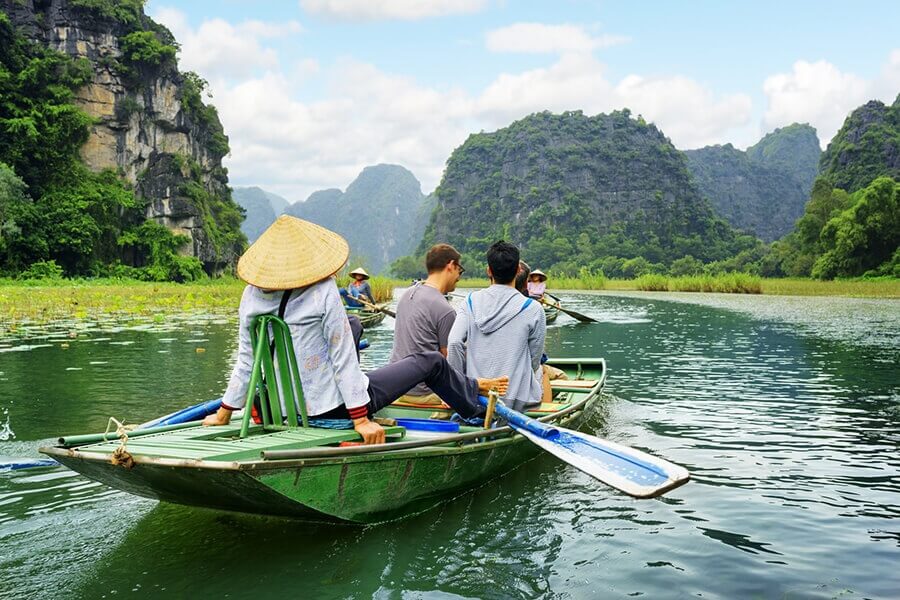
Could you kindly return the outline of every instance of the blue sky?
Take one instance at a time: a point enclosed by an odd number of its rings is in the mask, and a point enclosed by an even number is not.
[[[405,165],[419,178],[426,193],[436,187],[449,154],[472,132],[494,130],[538,110],[581,110],[590,115],[626,107],[657,124],[682,150],[721,142],[744,148],[772,129],[798,121],[812,123],[825,146],[850,110],[872,98],[892,101],[900,91],[900,2],[872,2],[856,8],[845,2],[635,2],[448,0],[264,0],[251,3],[233,0],[150,0],[146,12],[172,29],[182,46],[179,65],[208,79],[233,149],[226,161],[233,185],[258,185],[296,202],[326,187],[345,188],[365,165],[387,162]]]

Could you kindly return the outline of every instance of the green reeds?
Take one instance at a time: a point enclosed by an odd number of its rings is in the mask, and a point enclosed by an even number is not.
[[[606,288],[607,284],[607,279],[602,272],[597,272],[586,269],[582,269],[577,277],[573,277],[556,274],[552,272],[548,274],[547,286],[548,290],[561,290],[565,289],[574,290],[601,290]]]
[[[811,279],[786,278],[782,279],[762,279],[763,294],[810,296],[882,297],[889,298],[900,298],[900,279],[894,278],[867,278],[842,279],[827,281]]]
[[[638,289],[644,291],[671,291],[758,294],[763,293],[761,277],[742,273],[728,273],[719,275],[707,275],[672,277],[668,277],[660,275],[646,275],[639,277],[636,281]]]
[[[643,291],[669,291],[669,278],[663,275],[651,274],[645,274],[634,280],[637,289]]]
[[[376,303],[388,302],[392,299],[394,287],[410,285],[408,281],[401,281],[385,277],[378,276],[374,276],[369,279],[369,283]],[[338,287],[345,287],[349,285],[351,281],[350,276],[340,276],[337,281]]]

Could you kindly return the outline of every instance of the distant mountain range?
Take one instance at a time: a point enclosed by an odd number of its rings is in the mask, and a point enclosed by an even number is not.
[[[282,197],[264,190],[258,187],[233,188],[232,198],[246,211],[246,217],[241,226],[241,230],[252,244],[291,203]]]
[[[782,237],[791,231],[795,222],[802,214],[816,175],[821,151],[815,129],[805,124],[796,124],[773,131],[745,152],[734,148],[731,144],[711,146],[696,150],[685,151],[689,168],[702,195],[707,198],[718,213],[734,226],[749,232],[768,242]]]
[[[749,236],[741,236],[715,213],[702,197],[687,167],[687,160],[656,126],[625,110],[589,117],[578,111],[555,114],[545,112],[531,115],[495,132],[472,134],[450,157],[442,180],[435,192],[438,202],[419,250],[421,255],[430,244],[444,240],[463,251],[469,264],[478,265],[488,244],[503,237],[522,246],[526,259],[537,267],[577,273],[582,268],[601,270],[603,257],[640,258],[664,265],[688,255],[705,262],[725,259],[757,241]]]
[[[343,193],[339,188],[313,192],[306,201],[291,204],[283,198],[256,187],[234,188],[234,197],[247,213],[242,229],[252,243],[281,213],[292,215],[321,225],[339,233],[347,239],[351,249],[351,260],[355,266],[362,265],[372,273],[379,273],[398,257],[409,254],[420,241],[434,205],[433,197],[423,195],[420,183],[411,172],[400,166],[383,164],[365,168]]]

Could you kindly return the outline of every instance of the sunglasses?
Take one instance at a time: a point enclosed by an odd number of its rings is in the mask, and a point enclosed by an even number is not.
[[[459,271],[460,276],[461,275],[465,272],[465,269],[458,261],[454,261]]]

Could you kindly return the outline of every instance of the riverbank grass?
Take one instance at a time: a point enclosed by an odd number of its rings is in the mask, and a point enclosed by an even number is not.
[[[668,277],[660,275],[645,275],[635,279],[635,284],[638,290],[647,291],[709,292],[716,293],[728,293],[759,294],[763,293],[762,278],[742,273],[730,273],[716,276],[705,275],[674,277]]]
[[[236,312],[245,284],[235,278],[222,278],[183,284],[146,282],[116,279],[27,281],[0,279],[0,331],[23,321],[42,322],[70,318],[80,319],[92,315],[146,316],[152,319],[162,319],[175,312],[205,311],[223,313]],[[575,290],[702,292],[723,292],[780,295],[900,298],[900,279],[863,279],[824,281],[805,279],[764,279],[744,274],[730,274],[711,277],[673,277],[650,275],[631,280],[606,279],[601,276],[582,278],[551,277],[548,282],[551,291]],[[409,286],[409,281],[374,276],[370,281],[378,303],[391,300],[395,288]],[[486,279],[463,279],[459,288],[481,288],[490,284]]]

